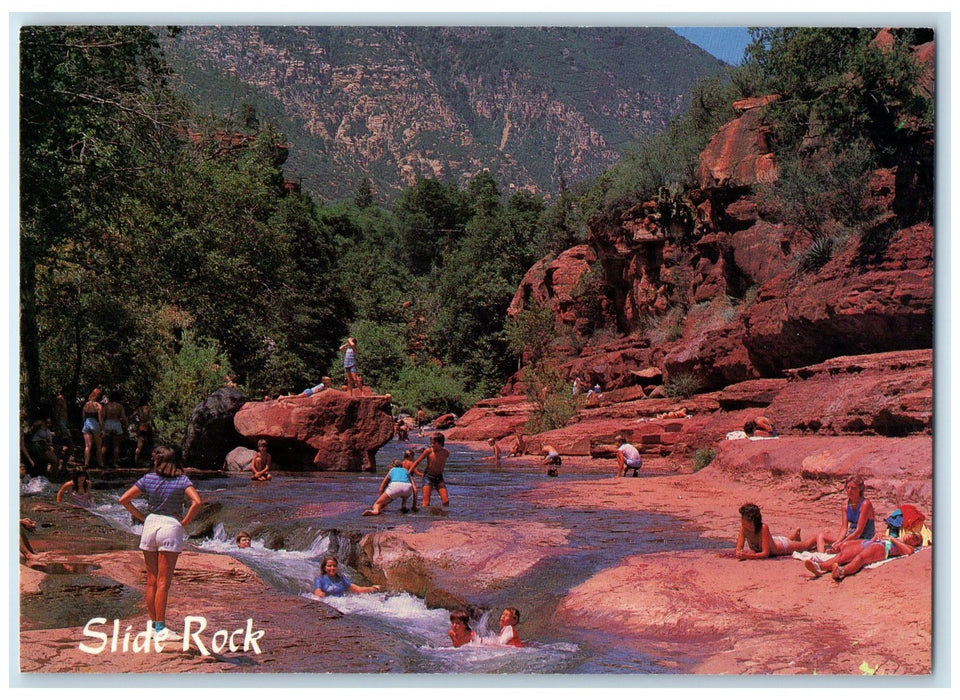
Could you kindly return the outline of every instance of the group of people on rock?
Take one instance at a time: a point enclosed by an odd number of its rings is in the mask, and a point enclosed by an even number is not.
[[[763,523],[760,508],[752,503],[744,504],[739,510],[741,522],[734,553],[741,560],[790,555],[796,552],[815,552],[834,555],[822,561],[811,557],[804,561],[804,566],[817,578],[829,573],[836,582],[856,573],[867,565],[894,557],[912,554],[924,540],[919,532],[907,530],[898,537],[891,535],[877,536],[873,503],[865,497],[865,483],[860,477],[852,477],[845,482],[846,499],[837,530],[825,529],[804,541],[799,528],[788,536],[772,535],[767,524]]]

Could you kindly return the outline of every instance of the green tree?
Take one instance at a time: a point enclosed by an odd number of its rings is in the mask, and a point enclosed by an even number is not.
[[[65,241],[76,241],[74,264],[94,269],[98,262],[86,258],[85,248],[106,249],[102,236],[118,229],[116,202],[137,188],[139,174],[163,167],[170,151],[178,148],[173,129],[184,110],[167,86],[167,72],[155,36],[146,27],[76,26],[24,26],[20,36],[20,276],[22,377],[28,409],[35,410],[41,398],[40,342],[37,303],[38,267],[55,264],[54,255]]]
[[[156,429],[160,440],[177,444],[183,443],[190,416],[197,405],[213,392],[225,385],[227,376],[231,373],[229,362],[215,341],[196,336],[192,330],[185,330],[177,348],[171,348],[163,359],[153,397],[153,407]]]

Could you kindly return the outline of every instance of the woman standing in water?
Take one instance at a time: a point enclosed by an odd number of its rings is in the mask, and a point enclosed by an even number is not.
[[[185,473],[179,448],[168,446],[159,446],[153,450],[153,472],[146,474],[120,497],[119,502],[130,512],[134,519],[144,524],[139,547],[143,553],[147,572],[146,603],[158,640],[176,641],[182,637],[166,627],[165,618],[169,591],[177,561],[185,538],[184,526],[194,519],[202,504],[201,498]],[[131,501],[142,494],[146,497],[149,514],[142,513]],[[186,501],[190,503],[187,514],[181,518]]]

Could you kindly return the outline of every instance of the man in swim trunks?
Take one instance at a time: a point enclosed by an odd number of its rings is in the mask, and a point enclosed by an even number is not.
[[[423,494],[422,503],[425,508],[429,507],[431,490],[435,488],[440,495],[443,508],[449,506],[449,499],[443,476],[443,469],[450,452],[444,448],[445,440],[443,433],[435,433],[431,439],[432,446],[424,451],[414,462],[411,468],[411,472],[423,476]],[[423,459],[427,459],[427,466],[425,472],[421,472],[416,468]]]
[[[919,533],[909,531],[901,538],[882,538],[870,540],[856,540],[843,543],[837,555],[823,562],[818,562],[811,559],[805,561],[804,566],[817,578],[831,571],[833,580],[839,581],[847,576],[855,574],[867,565],[894,557],[912,554],[922,541]]]
[[[624,477],[627,468],[633,469],[633,477],[638,476],[638,472],[642,465],[642,459],[640,454],[636,447],[626,441],[621,434],[617,439],[618,449],[616,457],[618,464],[618,477]]]

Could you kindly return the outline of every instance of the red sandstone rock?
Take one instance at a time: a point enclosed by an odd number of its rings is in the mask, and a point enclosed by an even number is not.
[[[509,317],[514,318],[522,311],[528,310],[535,306],[544,306],[549,308],[555,313],[557,329],[565,327],[577,333],[582,333],[593,326],[600,319],[584,318],[578,314],[578,302],[576,295],[581,280],[590,270],[597,258],[593,249],[587,245],[579,245],[565,251],[554,259],[547,257],[535,264],[525,275],[507,311]]]
[[[895,233],[880,261],[860,262],[858,239],[852,236],[844,249],[815,274],[784,273],[761,287],[756,303],[745,312],[746,334],[744,343],[762,374],[771,375],[783,368],[812,364],[834,356],[926,347],[932,347],[933,305],[933,228],[928,224],[920,224]]]
[[[710,141],[701,156],[697,176],[702,189],[722,187],[746,187],[776,179],[777,171],[766,140],[766,127],[762,124],[759,106],[775,98],[767,97],[752,102],[742,101],[738,103],[743,114],[722,127]]]
[[[272,401],[246,403],[234,416],[234,425],[239,433],[253,442],[261,438],[268,440],[275,460],[287,470],[360,470],[366,457],[368,468],[376,468],[374,454],[393,437],[394,421],[391,414],[389,396],[352,396],[338,390],[326,390],[308,397],[296,397]]]

